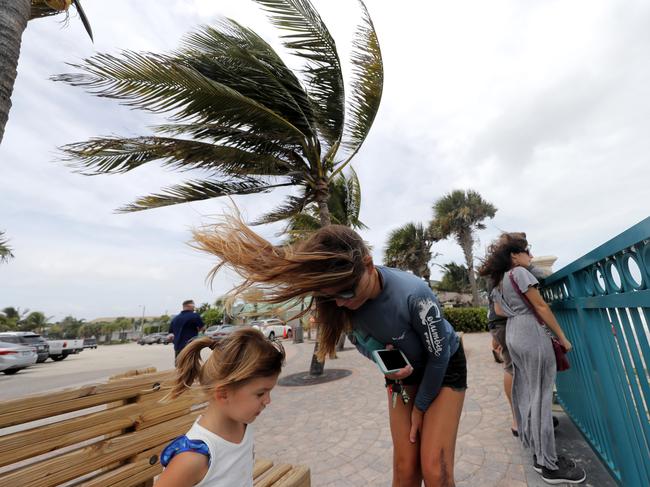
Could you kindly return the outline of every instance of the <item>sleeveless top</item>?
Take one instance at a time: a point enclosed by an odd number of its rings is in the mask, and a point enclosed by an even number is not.
[[[201,426],[198,419],[186,434],[175,439],[164,449],[161,455],[161,463],[165,468],[169,463],[174,455],[188,451],[199,453],[207,456],[209,461],[209,468],[204,478],[195,487],[231,487],[235,486],[248,487],[253,487],[253,454],[254,436],[252,426],[247,424],[243,440],[238,444],[230,442]]]

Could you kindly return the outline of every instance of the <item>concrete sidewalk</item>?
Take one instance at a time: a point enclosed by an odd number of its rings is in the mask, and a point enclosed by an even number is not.
[[[392,445],[388,424],[387,400],[382,377],[376,366],[349,345],[336,360],[327,360],[326,367],[352,370],[352,375],[334,382],[305,387],[276,387],[272,393],[272,403],[256,422],[256,456],[280,462],[307,464],[311,469],[313,487],[377,486],[390,487],[392,480]],[[510,413],[503,391],[501,366],[495,363],[490,352],[490,336],[486,333],[464,335],[464,345],[468,361],[469,385],[462,416],[457,446],[455,472],[457,487],[534,487],[545,485],[529,465],[532,460],[522,450],[518,441],[510,432]],[[307,370],[314,343],[293,344],[287,342],[288,362],[283,375]],[[615,486],[596,459],[583,466],[587,469],[588,482],[582,485]],[[599,483],[590,483],[590,470],[600,468]],[[567,417],[562,417],[560,428],[566,425],[574,429]],[[558,434],[558,446],[562,451],[561,438]]]

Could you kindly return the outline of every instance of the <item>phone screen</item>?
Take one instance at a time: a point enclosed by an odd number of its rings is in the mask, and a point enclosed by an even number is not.
[[[386,350],[378,351],[377,353],[385,366],[386,370],[394,370],[406,367],[407,364],[399,350],[392,349],[394,350]]]

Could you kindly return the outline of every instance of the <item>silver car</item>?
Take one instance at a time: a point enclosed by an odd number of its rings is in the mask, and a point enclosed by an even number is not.
[[[34,347],[5,342],[0,342],[0,371],[1,371],[8,375],[14,374],[20,370],[36,363],[38,356],[35,348]]]

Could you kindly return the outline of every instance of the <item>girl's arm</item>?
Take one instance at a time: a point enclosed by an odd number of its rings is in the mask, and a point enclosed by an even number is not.
[[[204,478],[208,471],[209,467],[208,458],[202,454],[191,452],[183,452],[174,456],[168,465],[155,483],[155,487],[192,487],[200,482]]]
[[[571,342],[566,337],[560,325],[557,321],[549,306],[544,300],[536,287],[531,286],[525,294],[537,313],[551,330],[558,338],[567,351],[571,350],[572,346]]]

